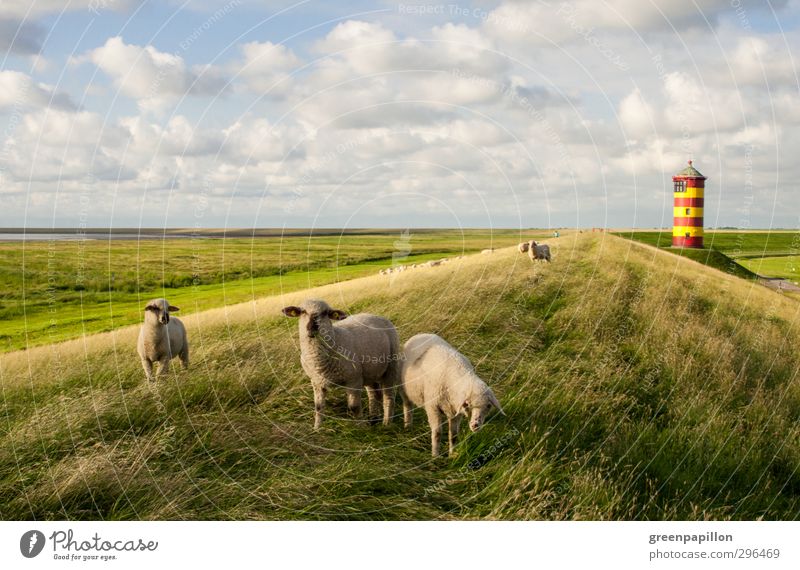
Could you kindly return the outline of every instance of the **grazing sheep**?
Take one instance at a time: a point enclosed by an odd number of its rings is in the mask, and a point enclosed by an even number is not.
[[[529,246],[530,246],[529,242],[523,242],[519,244],[518,245],[518,250],[520,253],[524,253],[528,251],[529,251]]]
[[[434,334],[417,334],[404,345],[404,361],[402,369],[400,390],[403,403],[404,423],[406,428],[412,424],[413,414],[412,405],[425,408],[431,430],[431,450],[434,457],[440,455],[442,418],[441,413],[447,417],[448,429],[449,454],[452,454],[463,415],[470,418],[470,429],[474,432],[479,430],[492,406],[503,412],[498,401],[490,388],[478,377],[468,359],[440,337]]]
[[[481,251],[481,254],[492,254],[494,250],[491,248],[487,249],[485,249]]]
[[[428,267],[433,267],[441,265],[441,261],[437,261],[431,260],[432,261],[428,261],[425,265]]]
[[[169,371],[170,360],[177,355],[180,359],[185,370],[189,367],[189,347],[186,330],[182,322],[177,317],[170,317],[170,312],[175,312],[180,309],[171,305],[164,298],[152,300],[146,304],[144,321],[138,338],[137,349],[139,355],[148,380],[153,380]],[[153,375],[153,366],[156,361],[159,365],[157,375]]]
[[[315,405],[314,428],[318,429],[321,425],[327,389],[331,386],[341,386],[346,390],[348,410],[355,417],[361,417],[361,399],[363,387],[367,389],[370,419],[375,420],[380,414],[378,398],[383,398],[383,425],[388,425],[393,417],[396,388],[400,379],[400,347],[398,334],[393,324],[388,319],[364,313],[348,317],[344,311],[333,309],[323,300],[310,299],[303,302],[301,306],[289,306],[282,309],[285,316],[299,317],[301,364],[312,383]]]
[[[531,240],[528,252],[531,261],[540,260],[545,260],[550,263],[551,259],[550,249],[547,244],[539,244],[535,241]]]

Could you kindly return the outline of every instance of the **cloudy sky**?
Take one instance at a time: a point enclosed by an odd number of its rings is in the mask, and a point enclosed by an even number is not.
[[[707,177],[706,226],[800,228],[800,85],[797,56],[800,39],[800,0],[602,0],[435,3],[284,1],[3,0],[0,4],[0,200],[0,226],[223,227],[488,227],[575,226],[656,227],[672,225],[671,176],[691,160]]]

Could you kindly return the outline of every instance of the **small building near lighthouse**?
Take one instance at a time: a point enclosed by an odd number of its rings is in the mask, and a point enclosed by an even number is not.
[[[674,215],[672,247],[703,248],[703,234],[704,184],[706,177],[693,167],[691,159],[687,167],[672,177],[674,190]]]

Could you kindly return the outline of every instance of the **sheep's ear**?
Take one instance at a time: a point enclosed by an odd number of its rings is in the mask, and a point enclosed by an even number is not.
[[[177,307],[170,305],[169,304],[168,309],[169,311],[174,312],[179,311],[181,310]]]
[[[492,392],[489,392],[489,399],[491,404],[495,406],[500,414],[505,416],[506,415],[501,406],[499,402],[495,396]]]
[[[335,309],[328,311],[328,316],[333,320],[342,320],[346,318],[348,316],[346,312],[340,310],[336,310]]]
[[[301,308],[294,306],[288,306],[282,309],[283,314],[289,317],[299,317],[303,312]]]

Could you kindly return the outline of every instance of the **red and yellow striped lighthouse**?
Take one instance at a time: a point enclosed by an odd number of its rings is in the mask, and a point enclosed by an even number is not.
[[[674,188],[674,218],[672,247],[703,248],[703,219],[704,197],[704,183],[706,178],[692,166],[692,162],[690,159],[686,168],[672,177]]]

